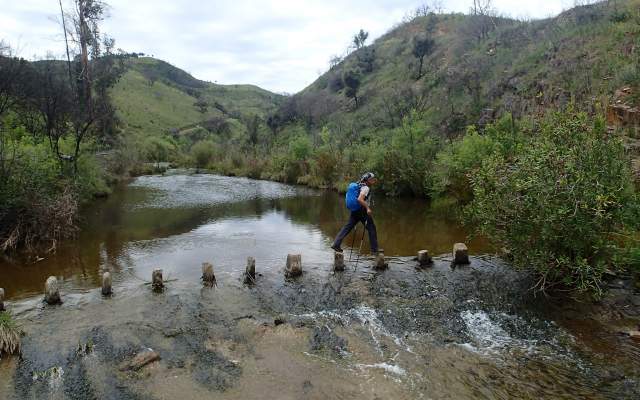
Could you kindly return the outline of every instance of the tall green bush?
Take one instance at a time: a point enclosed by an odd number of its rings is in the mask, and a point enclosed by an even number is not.
[[[607,267],[616,267],[619,250],[617,235],[636,226],[635,210],[637,201],[632,182],[629,160],[619,139],[607,134],[602,121],[591,119],[583,114],[566,113],[554,115],[543,123],[526,145],[511,159],[498,153],[487,159],[472,177],[474,199],[465,211],[468,223],[509,254],[516,267],[532,269],[538,275],[537,288],[542,290],[564,288],[600,293],[603,273]]]

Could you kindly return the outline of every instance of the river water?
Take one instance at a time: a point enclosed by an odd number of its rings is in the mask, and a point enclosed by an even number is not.
[[[344,273],[332,273],[330,243],[347,216],[341,195],[269,182],[174,171],[166,176],[141,176],[84,212],[82,229],[77,239],[60,245],[56,254],[40,260],[0,260],[0,286],[7,290],[8,306],[24,330],[22,358],[6,358],[0,362],[0,398],[230,398],[308,399],[589,398],[636,398],[640,393],[640,351],[637,345],[610,333],[595,321],[569,318],[528,290],[532,281],[489,254],[491,249],[482,239],[468,242],[472,257],[471,266],[451,268],[449,253],[454,242],[465,241],[467,234],[448,213],[431,209],[421,201],[374,198],[374,211],[381,244],[390,260],[389,271],[372,271],[366,238],[361,256],[357,256],[360,238],[348,237],[343,246],[348,258],[354,242],[353,260]],[[161,359],[137,372],[120,372],[119,365],[147,347],[159,352]],[[45,306],[40,302],[43,283],[50,274],[59,277],[64,303],[60,306]],[[282,271],[287,253],[302,253],[303,277],[285,281]],[[218,285],[212,289],[200,287],[201,262],[213,263]],[[168,282],[164,293],[152,293],[147,283],[154,268],[162,268]],[[114,277],[114,297],[104,299],[98,292],[103,271],[111,271]],[[257,283],[244,285],[242,275],[248,255],[256,258]],[[412,257],[422,248],[437,256],[432,267],[418,269]],[[78,351],[78,345],[90,344],[91,351]]]

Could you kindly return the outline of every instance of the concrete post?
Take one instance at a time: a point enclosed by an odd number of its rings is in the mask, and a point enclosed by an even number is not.
[[[205,286],[213,286],[216,284],[216,280],[214,272],[213,265],[209,263],[206,262],[202,264],[202,279],[204,283]]]
[[[2,288],[0,288],[0,311],[5,311],[4,303],[5,293],[4,289]]]
[[[288,254],[286,264],[285,276],[288,278],[296,277],[302,275],[302,271],[301,256],[300,254]]]
[[[388,268],[388,264],[385,259],[384,252],[381,250],[379,250],[377,255],[376,256],[374,265],[374,269],[377,270],[384,270]]]
[[[251,283],[255,282],[256,277],[255,268],[255,258],[253,257],[248,257],[247,259],[247,263],[245,273],[245,283]]]
[[[154,269],[152,273],[152,289],[157,292],[161,291],[164,289],[163,278],[163,270],[161,269]]]
[[[56,277],[51,276],[46,280],[45,287],[45,302],[51,305],[60,304],[61,300],[59,290],[58,281]]]
[[[430,265],[432,263],[432,259],[429,255],[428,250],[419,250],[417,258],[418,262],[421,267]]]
[[[344,253],[339,252],[335,252],[334,255],[334,271],[345,271]]]
[[[102,295],[105,296],[110,296],[112,293],[112,278],[110,272],[106,272],[103,274],[102,281]]]
[[[453,265],[461,265],[470,264],[468,253],[468,249],[466,245],[462,243],[455,243],[453,249]]]

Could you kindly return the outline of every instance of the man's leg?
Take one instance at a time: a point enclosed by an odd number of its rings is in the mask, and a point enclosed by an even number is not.
[[[377,232],[375,224],[372,217],[371,216],[367,216],[366,223],[366,227],[367,227],[370,244],[372,253],[375,254],[378,252],[378,247]]]
[[[353,211],[350,215],[349,221],[345,224],[336,237],[332,247],[334,248],[340,248],[341,244],[344,239],[350,232],[357,223],[359,222],[357,218],[355,218]]]

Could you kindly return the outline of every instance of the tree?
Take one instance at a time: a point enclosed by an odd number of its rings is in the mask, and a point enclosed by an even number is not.
[[[354,34],[353,43],[354,47],[358,50],[364,47],[366,41],[369,35],[370,34],[362,29],[360,29],[360,30],[355,36]]]
[[[413,47],[412,53],[419,61],[419,67],[417,79],[418,80],[422,78],[422,72],[423,68],[424,58],[430,55],[433,51],[435,47],[435,41],[427,36],[420,36],[415,39]]]
[[[358,66],[363,73],[368,73],[372,72],[374,68],[375,56],[375,49],[368,47],[370,48],[364,48],[360,50],[357,54]]]
[[[358,107],[358,90],[361,83],[359,74],[353,70],[348,70],[343,76],[343,80],[346,88],[345,93],[346,97],[354,99],[356,108]]]
[[[249,143],[255,151],[255,146],[257,145],[258,141],[259,128],[261,123],[260,119],[258,115],[254,115],[243,118],[243,123],[245,126],[247,131]]]
[[[493,17],[495,14],[495,10],[493,9],[492,0],[473,0],[473,4],[471,9],[473,30],[474,30],[478,40],[483,40],[487,38],[491,30],[491,28],[496,26]]]
[[[76,174],[82,144],[88,136],[100,133],[105,134],[113,129],[115,125],[115,110],[111,104],[108,92],[108,88],[114,85],[124,71],[121,57],[116,57],[112,52],[115,44],[114,40],[105,35],[101,34],[99,24],[103,19],[108,5],[100,0],[73,0],[74,8],[69,12],[62,11],[62,24],[65,35],[65,43],[70,52],[67,62],[69,76],[70,100],[72,104],[66,115],[74,142],[73,155],[64,155],[60,153],[57,144],[54,149],[60,160],[72,161]],[[117,64],[116,59],[121,60]]]

